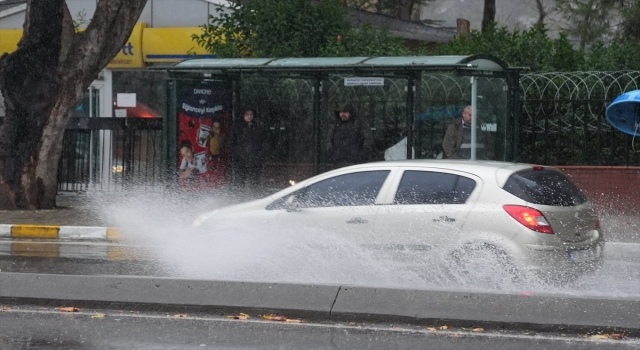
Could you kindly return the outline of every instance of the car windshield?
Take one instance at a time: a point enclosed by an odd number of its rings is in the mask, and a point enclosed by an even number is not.
[[[560,172],[551,170],[534,170],[512,174],[503,189],[521,199],[534,204],[556,206],[575,206],[585,203],[587,199],[580,189],[568,178]]]
[[[293,197],[297,207],[303,208],[322,207],[355,206],[362,206],[373,205],[378,194],[390,170],[382,170],[378,171],[366,171],[336,176],[310,185],[278,200],[267,206],[267,210],[287,209],[287,200]]]

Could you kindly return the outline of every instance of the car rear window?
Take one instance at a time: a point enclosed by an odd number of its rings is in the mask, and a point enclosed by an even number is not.
[[[394,204],[406,205],[425,204],[463,204],[466,202],[476,185],[475,181],[467,177],[446,173],[426,171],[405,171],[399,186],[394,200]]]
[[[568,178],[563,174],[557,171],[551,170],[534,170],[530,171],[515,173],[509,178],[504,187],[506,191],[521,199],[534,204],[556,206],[576,206],[584,203],[588,200],[581,190]]]

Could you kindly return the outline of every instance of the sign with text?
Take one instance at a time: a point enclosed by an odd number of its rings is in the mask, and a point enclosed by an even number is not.
[[[376,77],[348,77],[344,79],[344,86],[384,86],[384,78]]]
[[[191,82],[180,86],[178,101],[178,142],[179,146],[178,163],[180,184],[183,189],[194,190],[203,190],[217,188],[226,184],[227,178],[227,157],[224,146],[229,123],[230,90],[222,84]]]
[[[136,93],[117,93],[117,107],[136,107],[136,100],[137,98]]]

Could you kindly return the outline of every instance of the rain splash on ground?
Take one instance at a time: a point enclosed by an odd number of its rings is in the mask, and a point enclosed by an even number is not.
[[[107,201],[100,196],[95,196],[96,210],[118,226],[133,242],[150,247],[154,258],[173,276],[184,278],[274,282],[364,285],[395,288],[453,289],[460,290],[497,290],[513,292],[534,292],[613,297],[637,297],[640,293],[640,242],[608,242],[605,251],[607,258],[604,267],[595,273],[584,276],[571,283],[548,283],[523,273],[513,275],[506,271],[497,270],[495,261],[478,258],[469,271],[458,271],[451,265],[449,251],[416,251],[400,259],[394,258],[384,249],[371,249],[349,240],[344,233],[329,232],[316,227],[289,226],[280,220],[267,224],[242,218],[227,219],[218,218],[204,228],[192,228],[192,221],[202,213],[246,200],[248,196],[181,194],[130,193]],[[602,222],[605,230],[610,226],[617,231],[613,236],[633,237],[636,228],[630,224],[608,225]],[[433,237],[424,238],[437,240],[439,236],[435,232]]]

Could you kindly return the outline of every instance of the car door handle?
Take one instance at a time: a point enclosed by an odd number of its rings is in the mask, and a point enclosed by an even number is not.
[[[359,217],[355,217],[350,219],[345,223],[352,224],[363,224],[368,223],[368,220],[365,220]]]

